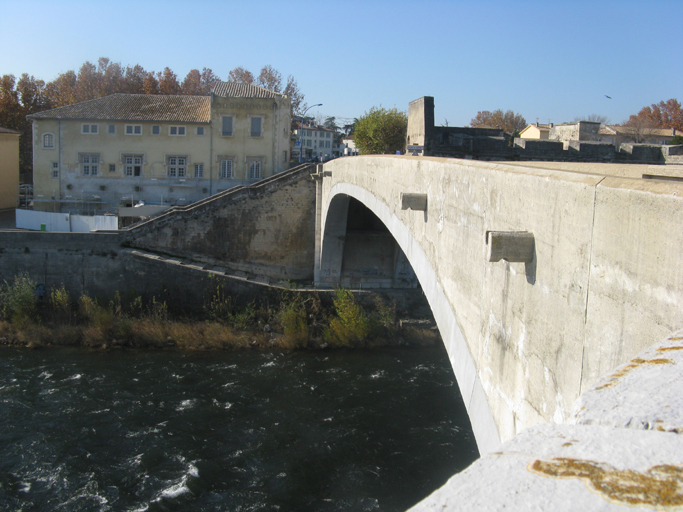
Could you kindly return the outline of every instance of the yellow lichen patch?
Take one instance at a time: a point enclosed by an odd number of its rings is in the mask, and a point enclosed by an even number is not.
[[[675,337],[671,337],[667,339],[669,340],[675,341],[679,340],[683,340],[683,336],[677,336]]]
[[[670,351],[683,350],[683,346],[673,346],[669,347],[661,347],[656,350],[659,352],[666,352]]]
[[[539,475],[556,478],[577,478],[585,480],[587,487],[609,500],[618,504],[641,505],[653,506],[658,509],[665,509],[683,506],[683,467],[671,465],[657,465],[644,472],[629,470],[618,470],[607,464],[584,460],[567,458],[555,458],[549,461],[536,460],[528,466],[528,470]]]
[[[610,376],[610,380],[597,387],[596,390],[599,390],[611,387],[617,383],[618,379],[624,376],[637,367],[644,365],[652,365],[675,364],[675,361],[667,358],[661,358],[649,359],[635,358],[628,364],[622,368],[616,371]]]

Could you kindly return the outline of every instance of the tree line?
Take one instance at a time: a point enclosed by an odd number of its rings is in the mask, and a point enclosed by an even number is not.
[[[146,70],[138,64],[125,67],[102,56],[96,64],[86,61],[77,72],[70,70],[60,74],[50,83],[24,72],[18,79],[9,73],[0,77],[0,126],[20,132],[20,172],[24,174],[32,172],[32,126],[25,116],[50,109],[61,107],[118,93],[138,94],[187,95],[208,95],[220,79],[210,68],[192,69],[182,80],[168,67],[158,72]],[[257,76],[242,67],[236,67],[229,73],[228,80],[257,85],[291,97],[293,113],[305,110],[304,96],[292,74],[285,81],[280,72],[271,66],[266,64]]]
[[[630,116],[622,125],[637,130],[660,129],[675,129],[683,131],[683,110],[680,103],[677,99],[673,98],[643,108],[636,114]],[[509,133],[514,134],[523,130],[528,124],[522,115],[509,110],[498,109],[493,111],[478,111],[476,116],[470,122],[470,127],[481,127],[500,128]],[[593,114],[585,117],[576,117],[573,121],[591,121],[608,125],[609,121],[606,116]]]

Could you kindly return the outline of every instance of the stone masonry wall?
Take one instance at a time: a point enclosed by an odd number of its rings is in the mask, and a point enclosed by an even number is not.
[[[11,231],[0,231],[0,282],[9,281],[19,274],[27,273],[39,284],[44,284],[48,292],[52,289],[64,286],[72,296],[77,296],[84,292],[94,296],[109,296],[120,286],[122,271],[118,233],[62,233]]]
[[[315,240],[315,183],[310,177],[314,166],[302,166],[247,187],[238,187],[189,206],[172,209],[146,222],[122,231],[122,243],[126,246],[180,257],[232,270],[262,275],[272,279],[295,280],[312,278]]]

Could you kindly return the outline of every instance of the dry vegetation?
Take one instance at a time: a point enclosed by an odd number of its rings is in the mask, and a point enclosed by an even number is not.
[[[374,295],[373,307],[362,307],[348,289],[337,289],[333,308],[324,308],[318,295],[283,291],[276,305],[251,304],[239,308],[218,284],[200,313],[191,317],[177,318],[170,314],[166,303],[153,298],[146,302],[139,296],[123,299],[118,292],[107,302],[84,295],[73,299],[63,287],[51,290],[42,303],[36,299],[36,284],[24,273],[0,287],[0,344],[26,346],[32,348],[55,346],[79,346],[95,348],[174,348],[204,350],[213,349],[230,350],[248,348],[298,349],[398,345],[405,343],[432,344],[439,339],[436,331],[411,327],[401,328],[396,318],[395,306]]]

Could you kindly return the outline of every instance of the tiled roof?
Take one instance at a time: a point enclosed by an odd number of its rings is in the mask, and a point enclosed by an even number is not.
[[[300,122],[296,122],[295,125],[298,128],[309,130],[317,131],[330,132],[334,133],[334,130],[326,128],[322,126],[310,125],[303,124],[303,126]]]
[[[27,116],[28,119],[75,119],[125,121],[148,121],[171,122],[210,123],[210,96],[158,95],[118,94],[104,97],[37,113]]]
[[[262,87],[251,84],[241,83],[232,81],[224,82],[220,81],[215,86],[213,90],[213,94],[223,97],[251,98],[266,99],[273,99],[286,97],[285,95],[271,91]]]
[[[0,126],[0,133],[11,134],[21,134],[21,132],[6,128]]]

